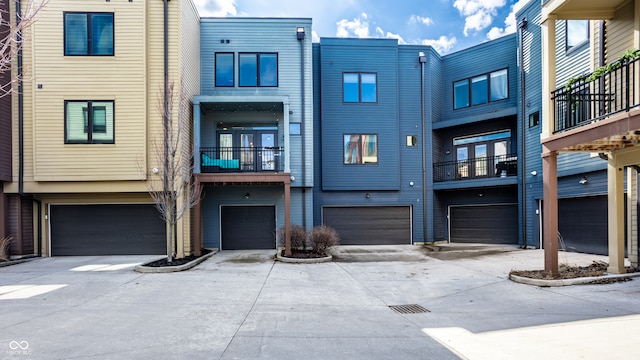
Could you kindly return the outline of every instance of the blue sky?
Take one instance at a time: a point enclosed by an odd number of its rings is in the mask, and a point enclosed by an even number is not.
[[[313,31],[314,41],[318,41],[319,37],[384,38],[396,38],[400,44],[424,44],[433,46],[439,53],[444,54],[460,50],[516,31],[516,20],[513,13],[532,0],[315,0],[193,0],[198,8],[201,16],[284,17],[300,17],[313,19]]]

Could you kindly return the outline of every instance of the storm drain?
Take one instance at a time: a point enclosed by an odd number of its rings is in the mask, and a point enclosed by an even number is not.
[[[408,304],[406,305],[393,305],[389,306],[389,308],[400,314],[409,314],[426,313],[430,312],[429,310],[420,305],[416,304]]]

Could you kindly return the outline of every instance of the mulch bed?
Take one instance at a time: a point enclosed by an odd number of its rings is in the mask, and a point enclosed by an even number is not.
[[[202,249],[201,256],[193,256],[193,255],[178,259],[173,259],[173,261],[169,263],[166,257],[143,265],[145,266],[154,267],[163,267],[178,266],[186,264],[210,253],[211,251],[206,249]]]
[[[546,275],[543,270],[513,270],[509,274],[534,279],[552,280],[581,278],[584,277],[594,277],[603,276],[607,274],[608,263],[598,261],[594,261],[593,263],[587,266],[576,266],[560,265],[559,270],[559,274],[555,276]],[[631,278],[621,277],[619,278],[614,278],[595,280],[590,283],[597,284],[607,284],[617,282],[630,281]],[[631,273],[639,271],[639,269],[631,267],[626,267],[627,273]]]

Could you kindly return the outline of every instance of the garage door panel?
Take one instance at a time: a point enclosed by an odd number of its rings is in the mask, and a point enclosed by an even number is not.
[[[569,251],[581,252],[605,255],[608,255],[608,237],[607,196],[589,196],[591,197],[570,198],[560,199],[558,202],[558,229],[564,241],[558,245]]]
[[[468,206],[450,206],[450,241],[458,243],[513,244],[518,244],[518,222],[517,205],[513,204],[502,204],[498,205]]]
[[[328,226],[334,228],[340,235],[342,245],[376,245],[411,244],[411,209],[407,206],[390,207],[386,206],[371,206],[369,207],[324,207],[323,212],[323,223]]]
[[[275,233],[276,229],[275,206],[223,206],[221,210],[222,248],[224,250],[274,249],[275,249]]]
[[[98,255],[161,255],[166,253],[165,240],[166,231],[165,224],[155,206],[150,204],[122,205],[52,205],[50,213],[51,235],[51,250],[52,256],[70,255],[75,256]]]

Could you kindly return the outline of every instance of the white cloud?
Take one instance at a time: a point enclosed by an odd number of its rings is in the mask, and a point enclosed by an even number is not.
[[[337,37],[349,37],[366,38],[370,37],[369,28],[368,17],[366,13],[362,13],[360,17],[356,18],[351,21],[344,19],[341,20],[336,23],[337,27],[336,34]]]
[[[502,36],[513,33],[517,32],[517,20],[515,14],[523,8],[531,0],[520,0],[511,6],[511,11],[504,21],[505,24],[505,28],[493,27],[487,34],[487,38],[491,40],[495,39]]]
[[[237,15],[236,2],[235,0],[194,0],[194,3],[198,9],[201,16],[205,17],[209,16],[222,17],[229,16],[233,16]]]
[[[320,42],[320,38],[318,34],[315,30],[312,30],[312,42]]]
[[[378,27],[377,26],[376,31],[377,37],[382,38],[392,39],[396,39],[398,40],[398,44],[407,44],[401,35],[389,32],[385,32],[382,28]]]
[[[491,25],[493,18],[497,13],[497,9],[505,5],[507,0],[455,0],[453,5],[465,19],[464,35],[468,36],[470,30],[475,31],[480,31]]]
[[[409,23],[412,24],[420,23],[428,26],[433,24],[433,20],[431,18],[427,17],[423,17],[416,15],[411,15],[410,20],[409,18]]]
[[[441,55],[445,54],[450,51],[457,42],[457,38],[453,37],[440,36],[438,39],[425,39],[421,41],[421,44],[431,46]]]

